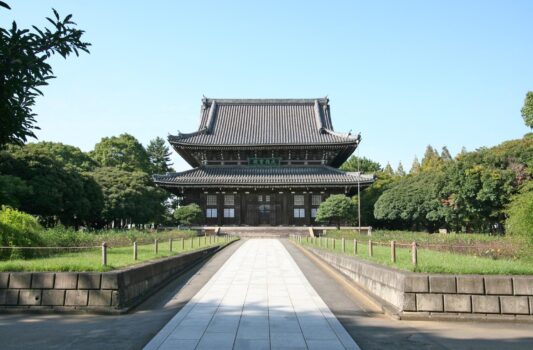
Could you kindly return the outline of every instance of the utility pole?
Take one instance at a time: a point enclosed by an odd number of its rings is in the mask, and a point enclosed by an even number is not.
[[[357,183],[358,203],[358,230],[359,236],[361,233],[361,207],[360,186],[360,180],[361,176],[360,167],[360,157],[359,146],[361,138],[360,133],[358,138],[357,155],[357,166],[358,174]]]

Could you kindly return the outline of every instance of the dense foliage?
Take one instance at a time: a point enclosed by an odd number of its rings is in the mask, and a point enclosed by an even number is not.
[[[0,149],[7,144],[23,144],[29,138],[35,138],[34,129],[38,129],[35,124],[35,114],[33,110],[37,96],[42,95],[41,87],[47,85],[49,80],[54,77],[52,68],[48,62],[55,53],[65,58],[73,53],[78,55],[79,51],[89,52],[88,48],[90,44],[82,41],[83,30],[76,29],[71,14],[62,19],[54,9],[54,17],[46,19],[53,25],[52,29],[33,26],[33,30],[19,28],[14,21],[10,29],[0,28],[0,126]]]
[[[136,171],[130,172],[116,168],[110,167],[101,167],[90,173],[102,189],[104,196],[104,204],[101,216],[102,223],[113,223],[113,227],[120,227],[131,224],[140,224],[158,220],[164,213],[164,207],[162,204],[166,198],[167,194],[164,190],[157,188],[152,185],[148,174],[140,171]]]
[[[40,216],[44,225],[51,226],[60,222],[66,225],[90,224],[99,216],[102,205],[102,192],[92,177],[69,166],[65,163],[61,163],[52,153],[42,152],[41,147],[11,147],[9,151],[0,152],[0,173],[2,178],[17,186],[15,192],[8,182],[6,189],[2,187],[2,204],[7,204],[31,214]]]
[[[519,228],[519,222],[526,224],[528,220],[514,219],[528,214],[523,210],[529,197],[527,190],[523,190],[520,195],[514,196],[521,187],[529,188],[533,173],[533,136],[529,133],[522,139],[508,141],[491,148],[481,148],[472,152],[461,151],[454,159],[445,147],[440,154],[433,147],[428,146],[421,164],[416,158],[409,176],[399,171],[391,174],[391,168],[377,173],[377,181],[361,194],[363,224],[392,229],[409,229],[434,231],[442,227],[457,232],[488,232],[503,233],[506,226],[507,215],[511,216],[506,228],[524,231],[524,227]]]
[[[441,217],[439,212],[441,207],[438,195],[442,181],[441,180],[441,175],[430,172],[426,172],[416,176],[400,178],[391,188],[383,193],[376,202],[374,208],[374,214],[376,218],[382,220],[389,225],[404,228],[412,228],[416,230],[423,228],[427,228],[432,231],[439,226]]]
[[[116,228],[136,226],[149,223],[156,224],[163,222],[169,215],[167,205],[168,192],[154,186],[150,177],[152,168],[148,154],[142,145],[131,135],[124,134],[118,137],[105,138],[95,146],[95,151],[88,153],[83,152],[78,148],[60,143],[42,142],[18,146],[10,146],[0,152],[0,204],[8,205],[37,216],[42,224],[49,227],[59,224],[76,227],[82,226],[99,228],[108,226]]]
[[[369,159],[365,157],[358,157],[354,155],[344,162],[340,168],[342,170],[351,172],[355,172],[359,171],[363,173],[373,173],[377,172],[381,170],[381,166],[380,164]]]
[[[95,145],[94,149],[89,155],[102,166],[107,167],[113,167],[128,171],[141,171],[147,173],[151,171],[150,163],[147,151],[145,149],[136,138],[126,133],[118,136],[108,137],[104,137],[100,142]]]
[[[0,209],[0,245],[5,247],[10,246],[26,247],[29,246],[37,246],[43,242],[39,234],[43,230],[36,218],[28,214],[3,206]],[[23,257],[24,253],[28,254],[28,251],[20,251],[0,250],[0,259],[13,256],[14,257],[18,256]]]
[[[533,181],[529,181],[526,185],[522,187],[518,194],[513,197],[507,209],[508,218],[506,224],[507,233],[519,236],[524,236],[533,241]]]

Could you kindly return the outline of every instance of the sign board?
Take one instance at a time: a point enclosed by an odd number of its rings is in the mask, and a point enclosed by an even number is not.
[[[248,158],[248,165],[253,166],[263,167],[267,167],[280,166],[281,162],[281,158]]]

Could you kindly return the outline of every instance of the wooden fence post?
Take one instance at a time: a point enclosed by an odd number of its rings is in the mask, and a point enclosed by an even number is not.
[[[154,241],[154,248],[155,254],[158,254],[158,241],[156,238]]]
[[[138,259],[138,248],[137,243],[135,240],[133,243],[133,259],[136,260]]]
[[[373,247],[372,240],[369,240],[368,243],[368,254],[371,258],[373,255]]]
[[[101,245],[102,251],[102,264],[103,266],[107,266],[107,246],[106,242],[102,242],[102,247]]]
[[[357,239],[354,239],[353,242],[354,247],[353,249],[354,255],[357,255]]]
[[[169,238],[169,251],[172,252],[173,246],[172,248],[173,240],[172,238]]]
[[[414,240],[412,243],[412,264],[416,266],[417,264],[417,244]]]
[[[396,261],[396,248],[395,241],[393,240],[390,242],[391,246],[391,260],[394,264]]]

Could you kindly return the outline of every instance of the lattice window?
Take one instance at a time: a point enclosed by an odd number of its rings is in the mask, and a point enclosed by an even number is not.
[[[294,218],[305,218],[305,209],[303,208],[295,208],[294,211]]]
[[[270,195],[265,195],[265,202],[270,202]]]
[[[312,218],[316,218],[317,213],[318,209],[316,208],[312,208],[311,211],[311,216]]]
[[[303,206],[304,204],[304,195],[294,195],[294,206]]]
[[[312,198],[312,205],[315,206],[319,206],[321,204],[322,200],[322,196],[320,195],[313,195]]]
[[[235,216],[235,212],[234,208],[225,208],[224,211],[224,217],[227,218],[234,218]]]
[[[235,205],[235,196],[233,195],[224,195],[224,205],[228,206],[232,206]]]
[[[208,208],[206,211],[206,217],[209,218],[217,218],[217,209],[215,208]]]
[[[217,204],[217,196],[215,195],[207,195],[207,206],[216,206]]]

